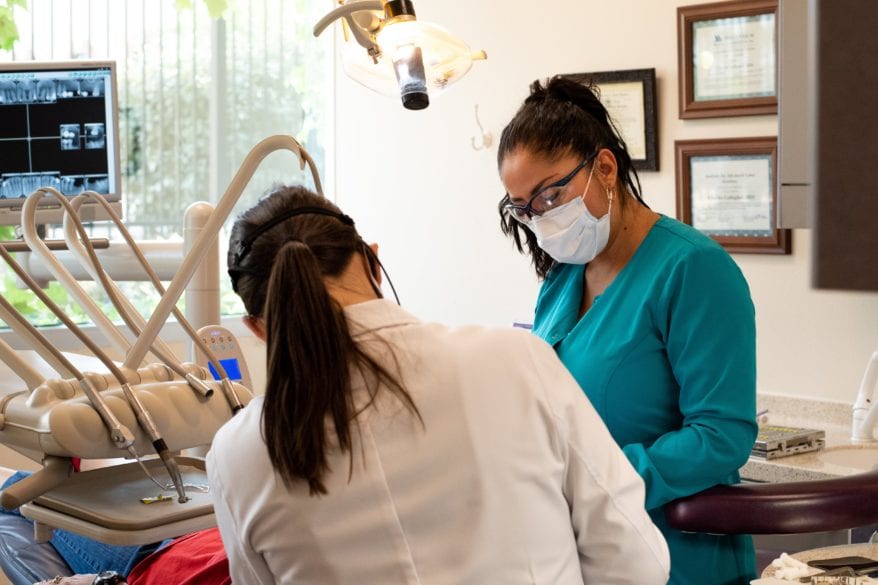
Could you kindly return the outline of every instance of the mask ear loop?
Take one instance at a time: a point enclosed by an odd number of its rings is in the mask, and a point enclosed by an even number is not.
[[[362,242],[363,251],[371,265],[376,264],[384,275],[390,287],[394,297],[398,305],[401,305],[399,298],[391,279],[385,268],[372,249],[364,242]],[[372,286],[379,298],[384,298],[380,287],[370,269],[369,276]]]

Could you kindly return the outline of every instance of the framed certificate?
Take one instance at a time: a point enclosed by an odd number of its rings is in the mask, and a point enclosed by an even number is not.
[[[655,69],[645,69],[569,74],[564,76],[596,88],[600,99],[610,115],[612,121],[625,143],[635,169],[642,171],[658,171],[658,148],[656,102],[656,84]]]
[[[777,52],[777,0],[735,0],[735,1],[677,7],[678,37],[679,117],[683,119],[768,114],[776,114],[778,77]]]
[[[675,141],[677,200],[677,215],[680,220],[691,225],[723,245],[728,251],[742,253],[787,254],[791,252],[791,230],[778,228],[776,219],[777,201],[776,191],[777,139],[772,137]]]

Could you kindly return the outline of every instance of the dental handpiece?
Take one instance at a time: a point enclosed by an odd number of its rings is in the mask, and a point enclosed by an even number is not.
[[[93,279],[100,282],[119,314],[134,336],[140,335],[140,329],[136,324],[136,319],[140,317],[136,310],[124,297],[102,270],[90,239],[76,213],[82,196],[77,197],[72,203],[67,201],[52,187],[43,187],[25,202],[25,221],[32,223],[34,204],[31,198],[48,194],[53,196],[61,201],[65,211],[65,239],[71,252],[78,258]],[[185,378],[187,372],[173,357],[172,349],[156,339],[151,349],[153,354],[179,376]],[[80,290],[76,297],[80,304],[88,303],[91,308],[91,313],[84,305],[89,315],[105,322],[112,329],[111,334],[120,338],[126,346],[119,349],[125,353],[130,349],[123,337],[117,333],[114,326],[101,316],[97,317],[95,313],[101,311],[87,297],[83,299],[84,291]],[[35,228],[30,231],[35,236],[28,241],[40,254],[43,259],[51,265],[56,264],[48,248],[37,238]],[[58,263],[52,272],[69,287],[79,288],[65,268]],[[213,393],[213,389],[203,383],[189,381],[191,387],[207,398]],[[26,239],[29,231],[25,230]],[[31,223],[25,223],[29,228]]]
[[[180,477],[180,471],[152,419],[139,399],[130,387],[124,373],[106,355],[54,302],[38,285],[33,279],[1,245],[0,255],[15,273],[79,340],[104,364],[121,385],[124,393],[137,419],[149,436],[157,453],[164,463],[169,474],[174,481],[179,496],[178,500],[181,504],[188,501]],[[113,416],[97,392],[86,393],[105,422],[108,416]],[[114,441],[118,446],[119,424],[116,420],[116,425],[110,429]],[[125,448],[134,455],[133,448],[133,435],[131,441]],[[91,390],[90,386],[79,381],[84,391]],[[81,380],[81,373],[77,378]]]
[[[219,375],[224,395],[234,415],[244,407],[239,398],[224,367],[204,342],[181,312],[175,306],[171,312],[198,348],[209,360]],[[79,197],[91,197],[102,206],[112,220],[159,294],[163,295],[167,292],[160,279],[145,257],[134,239],[116,212],[103,196],[93,191],[85,191]],[[82,246],[88,256],[97,278],[101,283],[116,306],[115,291],[111,291],[111,284],[97,257],[93,247],[78,223],[74,221],[74,227],[79,234]],[[212,389],[190,373],[183,375],[191,387],[205,396],[210,396]],[[143,332],[137,327],[126,318],[127,312],[118,307],[120,313],[128,326],[139,335]],[[76,199],[71,207],[77,208]]]
[[[131,431],[125,426],[121,424],[109,408],[99,393],[92,388],[90,382],[84,377],[82,373],[77,371],[77,379],[86,396],[92,404],[107,427],[110,433],[111,439],[117,447],[123,450],[127,450],[132,456],[137,457],[133,447],[134,443],[134,437]]]
[[[27,330],[31,337],[39,343],[54,356],[55,360],[77,380],[86,396],[97,412],[110,433],[111,439],[119,449],[131,451],[134,441],[134,437],[131,431],[117,419],[101,396],[99,392],[95,391],[80,370],[73,365],[64,354],[51,345],[40,332],[17,311],[4,297],[0,294],[0,305],[11,318],[15,319],[20,327]]]
[[[230,403],[233,415],[243,408],[244,406],[240,401],[230,379],[224,370],[219,370],[224,374],[221,379],[221,386],[228,402]]]
[[[128,383],[122,383],[122,389],[129,401],[141,426],[149,435],[155,450],[164,463],[171,477],[178,495],[178,503],[184,503],[189,500],[185,493],[182,476],[177,463],[159,432],[150,414]]]

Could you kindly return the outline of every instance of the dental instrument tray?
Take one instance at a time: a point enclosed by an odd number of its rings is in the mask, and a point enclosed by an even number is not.
[[[216,524],[211,497],[208,491],[194,488],[207,485],[207,476],[203,459],[177,456],[189,501],[183,504],[178,503],[172,490],[161,491],[143,471],[137,463],[133,462],[76,473],[65,483],[20,508],[24,516],[46,527],[66,529],[108,544],[121,545],[137,545],[155,542],[211,527]],[[163,482],[169,481],[161,461],[154,458],[143,461],[151,474]]]
[[[825,431],[812,429],[793,427],[767,425],[760,427],[754,444],[751,451],[751,456],[769,460],[822,449],[825,442]]]

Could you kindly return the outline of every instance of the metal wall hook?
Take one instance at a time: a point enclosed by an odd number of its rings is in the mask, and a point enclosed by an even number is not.
[[[471,139],[472,148],[477,151],[488,148],[493,144],[493,136],[490,131],[486,131],[480,121],[478,112],[479,108],[478,103],[474,106],[476,122],[479,128],[480,136],[478,139],[474,135]]]

